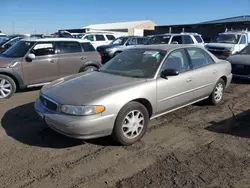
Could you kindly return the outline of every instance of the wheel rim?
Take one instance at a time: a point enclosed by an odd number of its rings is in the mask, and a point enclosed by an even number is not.
[[[143,114],[139,111],[138,110],[134,110],[130,112],[129,112],[124,119],[122,127],[123,134],[126,138],[131,139],[133,139],[139,136],[141,133],[143,129],[145,121],[144,118]]]
[[[223,95],[223,89],[224,91],[223,85],[224,84],[221,83],[217,84],[217,85],[215,89],[215,93],[214,98],[216,102],[217,100],[217,102],[221,100]]]
[[[12,90],[12,87],[9,81],[5,79],[1,78],[0,79],[0,98],[5,98],[9,96]]]

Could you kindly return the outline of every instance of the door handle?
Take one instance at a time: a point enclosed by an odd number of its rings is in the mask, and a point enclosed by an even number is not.
[[[56,63],[58,61],[54,60],[50,60],[50,63]]]
[[[82,57],[79,59],[84,60],[88,57],[83,56],[85,57]]]
[[[193,79],[189,78],[188,77],[187,82],[191,82],[192,80]]]
[[[216,74],[217,72],[217,70],[215,70],[214,69],[213,74]]]

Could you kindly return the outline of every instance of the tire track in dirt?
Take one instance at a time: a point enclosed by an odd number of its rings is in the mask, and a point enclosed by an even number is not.
[[[219,107],[201,106],[191,106],[152,121],[149,127],[148,132],[143,141],[138,143],[131,147],[97,146],[88,143],[84,145],[76,146],[69,150],[65,149],[58,150],[47,148],[46,149],[37,147],[29,160],[24,161],[20,160],[16,160],[11,169],[6,167],[0,170],[0,181],[7,187],[42,187],[45,185],[49,185],[65,187],[76,186],[90,185],[100,179],[99,183],[107,185],[104,181],[109,181],[108,173],[114,174],[118,172],[123,163],[128,163],[133,170],[133,158],[137,160],[140,157],[144,158],[147,162],[136,168],[134,168],[135,172],[130,171],[127,175],[138,171],[155,162],[164,153],[156,157],[153,154],[162,149],[163,146],[179,135],[178,131],[193,135],[198,135],[193,137],[192,145],[198,145],[204,141],[198,138],[204,136],[203,127],[209,126],[211,118],[219,121],[231,116],[233,116],[227,105],[232,103],[236,103],[235,108],[239,109],[250,107],[249,102],[246,101],[249,96],[250,87],[246,85],[239,85],[233,84],[229,89],[225,96],[226,101]],[[22,155],[33,148],[33,146],[25,146],[19,154]],[[184,140],[174,142],[184,145],[189,138],[182,135]],[[4,152],[2,160],[8,156],[15,156],[15,153]],[[6,148],[16,148],[16,142],[10,145],[4,141]],[[45,157],[41,156],[45,150],[48,156],[45,164]],[[121,177],[111,178],[112,181],[121,179],[124,173],[121,173]],[[167,133],[171,130],[176,132],[169,137]],[[23,167],[27,166],[30,162],[29,169],[23,171]],[[159,138],[159,133],[160,135],[163,128],[164,134],[162,138]],[[172,146],[167,145],[165,150],[170,150]],[[194,118],[202,115],[202,120]],[[242,104],[238,105],[236,104],[244,102],[245,106]],[[24,147],[21,143],[19,147]]]

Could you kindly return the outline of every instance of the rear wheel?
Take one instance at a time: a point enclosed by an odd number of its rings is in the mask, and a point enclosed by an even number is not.
[[[209,98],[209,102],[210,100],[211,104],[216,105],[218,105],[222,103],[223,99],[224,91],[225,87],[225,83],[223,79],[219,79],[219,80],[216,84],[214,89]]]
[[[97,70],[97,67],[93,66],[88,66],[86,67],[82,70],[79,72],[89,72]]]
[[[0,75],[0,99],[5,99],[9,98],[14,95],[14,94],[16,91],[16,85],[13,79],[8,76],[4,75]]]
[[[149,119],[149,115],[147,109],[141,104],[137,102],[130,102],[120,110],[117,117],[113,131],[112,135],[113,139],[122,145],[129,145],[133,144],[141,139],[145,133],[148,125]]]

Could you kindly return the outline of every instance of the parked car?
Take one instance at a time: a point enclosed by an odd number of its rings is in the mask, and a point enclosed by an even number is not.
[[[214,42],[209,43],[206,45],[205,46],[207,49],[208,50],[219,58],[221,59],[225,59],[229,57],[231,55],[236,53],[240,51],[247,46],[250,42],[250,32],[246,30],[245,31],[239,30],[226,30],[225,32],[221,33],[220,32]]]
[[[150,36],[146,44],[150,45],[155,44],[193,44],[197,45],[204,46],[204,42],[201,35],[200,35],[196,33],[182,33],[178,34],[169,33],[165,34]]]
[[[27,38],[30,36],[28,35],[8,35],[10,36],[0,37],[0,53],[2,53],[8,49],[12,46],[17,42],[22,39]]]
[[[114,40],[114,41],[107,45],[104,45],[97,47],[97,51],[101,54],[103,62],[104,63],[111,59],[113,57],[124,51],[124,50],[130,46],[141,45],[139,44],[144,44],[146,39],[144,38],[146,37],[131,36],[127,36],[129,37],[120,37]]]
[[[35,105],[36,111],[40,116],[51,128],[60,133],[73,138],[90,139],[110,135],[118,142],[123,145],[130,145],[140,140],[146,131],[149,120],[202,100],[209,99],[212,104],[218,105],[222,102],[224,90],[229,86],[232,78],[231,69],[231,64],[227,61],[218,59],[203,48],[190,45],[152,45],[148,46],[143,45],[130,49],[126,50],[113,58],[97,71],[70,76],[55,81],[43,87],[41,91],[39,99],[36,100]]]
[[[83,40],[77,39],[55,38],[36,39],[32,38],[28,39],[24,39],[18,42],[6,51],[0,56],[0,98],[10,98],[15,92],[17,88],[26,88],[40,86],[62,77],[80,72],[95,70],[101,67],[101,58],[99,54],[89,42]]]
[[[234,55],[229,56],[229,58],[227,60],[231,62],[232,66],[232,72],[234,77],[237,78],[250,79],[250,44],[247,46],[239,52]]]
[[[116,39],[116,37],[112,34],[104,33],[106,34],[102,33],[88,33],[84,35],[83,35],[82,39],[89,40],[94,47],[97,48],[97,47],[102,45],[106,45],[112,42],[112,41]]]

